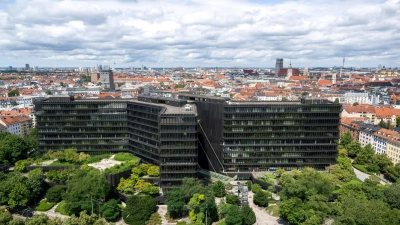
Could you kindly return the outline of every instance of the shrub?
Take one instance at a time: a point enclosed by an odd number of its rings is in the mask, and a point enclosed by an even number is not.
[[[162,223],[162,221],[161,217],[158,212],[156,212],[152,214],[149,220],[146,225],[161,225]],[[186,221],[184,224],[186,225]],[[178,221],[177,225],[179,223]]]
[[[125,171],[130,170],[134,167],[137,166],[138,160],[130,160],[132,161],[127,161],[121,164],[113,166],[113,167],[105,169],[104,173],[107,174],[114,174]]]
[[[246,180],[246,184],[247,186],[249,191],[253,190],[252,189],[252,183],[253,185],[252,181],[248,180],[247,182]]]
[[[153,177],[159,177],[160,175],[160,170],[158,166],[150,166],[147,171],[148,176]]]
[[[62,200],[62,196],[65,192],[66,190],[66,186],[62,185],[57,185],[48,189],[46,193],[46,197],[47,201],[51,202],[55,202],[56,203],[61,201]]]
[[[109,221],[114,220],[120,217],[121,213],[120,209],[118,205],[118,201],[116,199],[112,199],[102,205],[100,209],[100,210],[102,217]]]
[[[227,195],[226,196],[226,203],[234,205],[238,204],[238,196],[233,194],[229,194]]]
[[[24,172],[26,171],[26,167],[32,164],[34,160],[30,158],[22,160],[20,160],[15,163],[15,165],[14,169],[19,172]]]
[[[268,205],[269,197],[269,193],[261,190],[257,192],[256,193],[254,196],[253,200],[254,204],[255,204],[261,207],[267,207]]]
[[[40,211],[47,211],[51,209],[56,203],[52,202],[47,202],[46,200],[42,200],[39,205],[35,208],[35,210]]]
[[[226,194],[226,192],[224,184],[222,181],[217,181],[217,182],[213,184],[212,188],[213,192],[216,197],[224,197]]]
[[[256,193],[262,190],[261,186],[258,184],[253,184],[251,188],[251,189],[253,193]]]

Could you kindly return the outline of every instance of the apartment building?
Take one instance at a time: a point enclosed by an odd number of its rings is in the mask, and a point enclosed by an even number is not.
[[[0,118],[0,124],[6,127],[7,132],[17,135],[22,136],[27,136],[30,128],[32,128],[32,120],[30,117],[26,116],[3,116],[1,117]]]

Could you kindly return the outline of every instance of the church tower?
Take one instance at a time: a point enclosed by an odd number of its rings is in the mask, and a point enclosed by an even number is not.
[[[287,75],[285,80],[289,80],[292,75],[293,70],[292,72],[292,70],[291,59],[290,62],[289,66],[287,70]]]

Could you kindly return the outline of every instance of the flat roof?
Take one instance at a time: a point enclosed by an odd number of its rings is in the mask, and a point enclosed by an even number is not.
[[[227,101],[228,105],[300,105],[303,104],[299,101]]]

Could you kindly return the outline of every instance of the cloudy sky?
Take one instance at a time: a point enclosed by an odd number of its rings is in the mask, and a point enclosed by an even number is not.
[[[293,1],[271,0],[124,0],[117,1],[89,0],[82,1],[62,0],[0,0],[0,67],[10,66],[21,67],[28,63],[32,66],[46,67],[81,66],[93,67],[97,64],[110,65],[117,67],[137,66],[162,67],[182,66],[187,67],[203,66],[234,67],[274,67],[276,57],[285,59],[284,66],[291,59],[293,66],[339,66],[342,62],[342,57],[346,57],[346,66],[376,67],[380,64],[390,67],[400,66],[400,0],[305,0]]]

